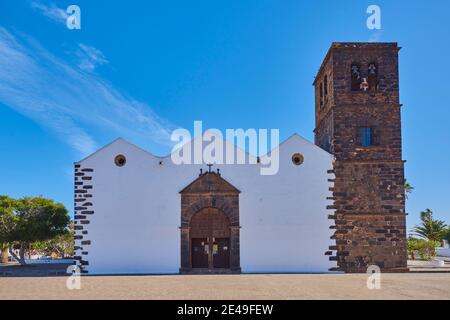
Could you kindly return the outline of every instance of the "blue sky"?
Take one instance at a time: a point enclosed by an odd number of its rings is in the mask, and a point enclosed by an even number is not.
[[[450,4],[447,0],[425,1],[299,1],[260,0],[256,1],[87,1],[1,0],[0,5],[0,144],[1,148],[0,193],[18,197],[26,195],[42,195],[61,201],[71,210],[73,186],[72,164],[97,148],[121,136],[158,155],[165,155],[171,150],[167,139],[173,128],[184,127],[192,130],[193,120],[203,120],[204,127],[225,128],[279,128],[281,141],[296,132],[313,142],[314,116],[313,78],[332,41],[396,41],[403,48],[400,53],[400,79],[403,125],[404,158],[406,162],[406,176],[415,188],[407,203],[408,227],[418,223],[420,211],[431,207],[436,217],[450,222],[450,206],[447,201],[450,196],[450,131],[448,123],[450,119],[450,64],[447,57],[450,47],[450,26],[447,22]],[[382,31],[372,31],[366,28],[366,8],[371,4],[380,5],[382,12]],[[64,11],[71,3],[81,7],[81,30],[66,29]]]

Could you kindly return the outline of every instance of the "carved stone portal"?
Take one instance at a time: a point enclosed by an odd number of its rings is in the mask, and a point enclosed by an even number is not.
[[[239,191],[216,172],[209,171],[202,174],[180,192],[181,196],[181,260],[180,273],[240,273],[240,256]]]

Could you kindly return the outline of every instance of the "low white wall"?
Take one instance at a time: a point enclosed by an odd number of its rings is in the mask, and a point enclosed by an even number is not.
[[[74,260],[72,259],[25,259],[25,262],[28,264],[73,264]]]
[[[450,248],[436,248],[436,250],[437,256],[448,257],[450,257]]]

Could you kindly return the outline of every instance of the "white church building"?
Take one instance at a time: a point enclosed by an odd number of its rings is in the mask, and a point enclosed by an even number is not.
[[[120,138],[75,164],[75,261],[85,274],[159,274],[182,273],[254,273],[327,272],[336,266],[336,261],[330,261],[333,230],[329,228],[334,222],[328,218],[334,211],[326,209],[332,202],[327,199],[331,196],[333,156],[319,147],[295,134],[275,148],[279,155],[279,169],[276,175],[262,175],[260,170],[264,159],[254,159],[255,164],[206,164],[174,164],[170,155],[158,157]],[[243,153],[246,158],[253,157],[234,146],[235,153]]]
[[[332,44],[315,78],[315,145],[295,134],[266,154],[258,147],[260,157],[256,158],[232,144],[228,136],[216,151],[225,155],[226,161],[216,161],[203,152],[201,162],[196,149],[208,150],[210,143],[204,145],[208,131],[198,130],[194,140],[186,139],[166,157],[157,157],[122,139],[115,141],[75,164],[75,260],[82,272],[94,274],[169,273],[248,273],[327,272],[337,270],[347,272],[366,272],[369,266],[376,265],[384,272],[407,272],[407,252],[404,161],[402,156],[401,107],[399,91],[398,54],[400,48],[397,43],[342,42]],[[186,158],[193,156],[195,161],[180,161],[180,149]],[[231,164],[235,156],[247,164]],[[251,154],[255,154],[254,147],[249,147]]]

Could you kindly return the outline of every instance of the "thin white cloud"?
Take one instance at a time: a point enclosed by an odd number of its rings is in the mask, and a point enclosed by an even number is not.
[[[43,15],[52,20],[59,23],[66,23],[66,22],[68,15],[64,10],[58,7],[54,4],[53,3],[49,5],[48,6],[37,1],[32,1],[31,3],[31,7],[39,12]]]
[[[100,134],[107,133],[108,137],[121,136],[145,145],[154,143],[160,145],[170,145],[170,133],[173,126],[167,121],[157,116],[147,104],[138,101],[126,95],[95,73],[87,72],[68,62],[55,56],[33,39],[24,35],[17,35],[0,26],[0,102],[14,109],[54,132],[65,142],[84,156],[98,148],[93,133]],[[90,47],[95,54],[100,58],[99,51],[94,48]]]
[[[96,48],[83,44],[79,44],[79,49],[78,47],[77,55],[79,59],[79,63],[78,66],[82,69],[86,71],[92,71],[98,66],[103,65],[109,63],[109,62],[105,57],[101,51]]]

